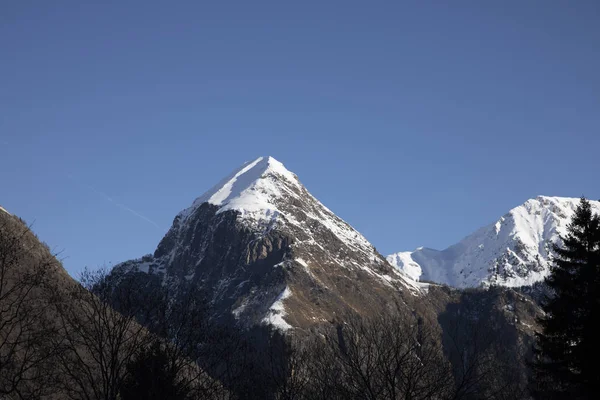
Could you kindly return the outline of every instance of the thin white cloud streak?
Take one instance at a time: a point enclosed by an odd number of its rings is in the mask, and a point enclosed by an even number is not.
[[[136,211],[129,207],[123,204],[116,201],[105,193],[99,190],[88,184],[83,184],[78,182],[74,179],[72,175],[68,175],[69,179],[78,184],[79,186],[84,187],[92,191],[102,197],[116,206],[122,209],[127,211],[141,219],[155,226],[156,228],[161,229],[159,225],[149,218]]]

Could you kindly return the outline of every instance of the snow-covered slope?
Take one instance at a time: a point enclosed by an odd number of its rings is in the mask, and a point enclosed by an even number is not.
[[[549,262],[553,255],[552,244],[557,242],[569,223],[579,202],[578,198],[570,198],[539,196],[513,209],[494,223],[480,229],[456,244],[442,251],[426,248],[420,248],[412,252],[401,252],[387,256],[389,262],[415,279],[432,281],[460,288],[486,286],[491,284],[511,287],[526,286],[542,280],[549,273]],[[590,201],[596,212],[600,214],[600,202]]]
[[[294,326],[306,326],[313,322],[328,320],[347,310],[368,312],[389,303],[391,296],[405,291],[410,296],[420,293],[423,286],[389,264],[362,235],[314,198],[292,173],[273,157],[261,157],[244,165],[200,197],[175,217],[173,224],[152,255],[118,265],[114,271],[142,273],[161,276],[165,284],[178,285],[182,283],[198,285],[207,290],[216,309],[222,314],[229,313],[248,323],[269,323],[284,329]]]

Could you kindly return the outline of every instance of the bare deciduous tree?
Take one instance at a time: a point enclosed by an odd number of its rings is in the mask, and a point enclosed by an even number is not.
[[[208,302],[205,298],[203,291],[196,285],[163,285],[155,279],[146,290],[150,289],[152,300],[145,302],[144,322],[155,335],[155,340],[162,343],[161,347],[169,370],[177,379],[177,385],[187,398],[194,399],[198,398],[223,399],[228,398],[229,394],[224,388],[219,379],[212,378],[205,370],[216,371],[225,358],[223,352],[232,350],[217,346],[216,344],[225,342],[231,333],[227,332],[210,318]]]
[[[66,293],[60,293],[54,302],[56,313],[60,326],[60,335],[56,344],[59,349],[57,366],[61,374],[60,386],[65,395],[75,399],[98,400],[116,400],[127,374],[127,366],[134,358],[136,352],[150,344],[152,337],[146,329],[136,322],[136,317],[146,309],[139,297],[140,293],[144,293],[143,288],[119,286],[112,285],[106,270],[101,269],[96,271],[85,270],[80,277],[81,285],[72,285]]]
[[[528,398],[524,350],[527,346],[518,335],[515,327],[507,323],[505,318],[491,306],[490,299],[471,298],[468,292],[463,297],[460,308],[453,304],[441,317],[444,328],[444,346],[446,355],[452,364],[456,383],[456,388],[453,399],[521,400]]]
[[[402,317],[398,312],[364,319],[352,316],[337,325],[335,332],[329,332],[311,351],[314,357],[309,368],[312,382],[316,383],[312,388],[311,398],[356,399],[446,399],[451,395],[453,388],[453,379],[450,365],[445,359],[438,335],[417,318]]]
[[[47,381],[50,369],[49,362],[54,350],[48,345],[47,338],[52,333],[52,326],[48,321],[46,311],[47,305],[40,293],[41,288],[49,273],[58,263],[47,247],[40,244],[27,225],[13,217],[2,215],[0,219],[0,397],[7,396],[23,399],[38,398],[49,392],[51,388]]]

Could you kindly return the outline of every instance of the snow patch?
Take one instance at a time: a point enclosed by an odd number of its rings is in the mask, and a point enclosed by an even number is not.
[[[306,268],[308,268],[308,263],[301,258],[296,258],[295,261],[299,263],[301,265]]]
[[[411,256],[413,254],[410,252],[402,252],[393,254],[386,257],[387,261],[393,266],[397,268],[402,271],[417,282],[422,274],[422,270],[420,265],[413,260]],[[421,246],[417,251],[422,250]]]
[[[232,314],[234,315],[236,319],[238,319],[243,311],[244,311],[248,304],[248,303],[247,299],[244,299],[240,305],[233,310],[232,309]]]
[[[145,273],[149,273],[150,267],[151,262],[143,262],[141,263],[136,265],[137,271]]]
[[[274,302],[269,309],[266,316],[263,318],[262,323],[269,324],[280,330],[285,331],[293,327],[282,318],[288,313],[286,313],[284,304],[284,300],[290,297],[292,293],[290,289],[286,285],[286,287],[278,296]]]

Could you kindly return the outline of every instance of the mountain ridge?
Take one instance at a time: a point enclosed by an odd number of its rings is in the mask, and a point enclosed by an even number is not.
[[[443,250],[438,250],[422,247],[412,251],[394,253],[387,256],[387,261],[417,280],[426,280],[461,288],[495,285],[511,287],[530,286],[543,280],[548,273],[553,254],[552,245],[559,242],[559,236],[563,234],[579,202],[577,198],[549,196],[537,196],[512,209],[496,221],[477,230],[457,243]],[[595,211],[600,213],[600,202],[590,201]]]

